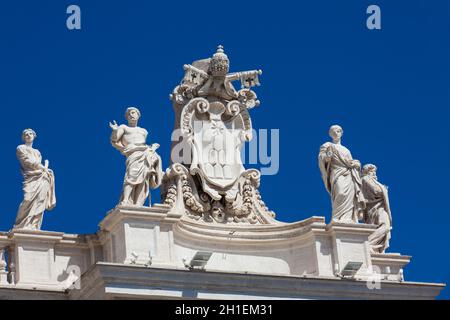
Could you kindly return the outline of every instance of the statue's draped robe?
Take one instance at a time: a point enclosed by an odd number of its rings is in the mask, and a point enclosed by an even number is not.
[[[149,198],[149,188],[155,189],[161,184],[162,176],[162,164],[160,156],[155,152],[154,148],[147,145],[131,145],[121,151],[127,157],[126,164],[126,171],[124,181],[124,185],[129,185],[133,186],[131,196],[134,205],[143,206],[148,196]],[[122,196],[120,200],[121,204],[124,200],[122,192]]]
[[[365,202],[361,190],[361,180],[359,171],[352,166],[352,156],[349,150],[345,147],[341,145],[328,142],[321,146],[319,154],[319,166],[326,189],[330,193],[332,201],[332,219],[335,221],[358,223],[358,214],[365,208]]]
[[[24,198],[19,207],[14,228],[19,228],[39,230],[41,227],[44,211],[53,209],[56,205],[55,186],[54,174],[49,168],[48,172],[38,168],[42,161],[41,155],[39,151],[25,145],[19,145],[16,151],[16,154],[21,166],[21,172],[24,178],[23,186]]]
[[[369,238],[369,242],[371,246],[371,251],[375,253],[384,253],[389,246],[389,241],[391,237],[390,231],[392,226],[392,220],[387,189],[384,185],[378,182],[373,176],[365,175],[362,179],[362,190],[366,200],[366,211],[364,219],[365,223],[378,225],[378,227]]]

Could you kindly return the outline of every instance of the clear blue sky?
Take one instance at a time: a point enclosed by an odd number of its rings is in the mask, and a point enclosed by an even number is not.
[[[137,105],[143,113],[141,125],[150,131],[149,141],[161,143],[160,153],[166,167],[168,163],[173,114],[168,95],[183,76],[182,66],[196,59],[210,57],[218,44],[223,44],[231,62],[232,71],[262,68],[262,86],[256,89],[262,105],[251,112],[254,128],[280,128],[280,170],[278,175],[263,177],[261,191],[264,200],[282,221],[298,221],[315,214],[330,218],[330,201],[322,182],[317,164],[318,147],[328,139],[327,131],[331,124],[340,123],[345,131],[343,142],[362,163],[376,163],[380,181],[389,186],[394,226],[390,251],[414,256],[405,270],[405,279],[413,281],[450,282],[450,219],[448,181],[450,94],[450,1],[427,1],[289,1],[200,1],[87,1],[20,0],[3,3],[0,9],[0,104],[2,115],[0,230],[10,230],[22,197],[21,178],[15,152],[24,128],[33,127],[39,135],[35,145],[55,170],[58,203],[55,210],[45,215],[43,229],[73,233],[93,233],[108,210],[115,206],[120,195],[125,160],[109,143],[109,120],[122,122],[125,106]],[[69,31],[66,27],[66,7],[71,4],[80,5],[82,12],[82,31]],[[366,28],[366,7],[371,4],[380,5],[382,12],[382,30],[372,32]],[[450,290],[446,289],[440,298],[450,298]]]

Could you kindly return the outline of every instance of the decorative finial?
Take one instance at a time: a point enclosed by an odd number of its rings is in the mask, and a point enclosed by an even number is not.
[[[213,56],[213,58],[219,59],[228,60],[228,58],[227,56],[224,52],[223,47],[222,45],[218,45],[217,48],[216,52]]]

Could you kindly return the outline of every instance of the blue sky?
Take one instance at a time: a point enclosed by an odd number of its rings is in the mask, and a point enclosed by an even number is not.
[[[263,177],[260,189],[264,200],[281,221],[298,221],[313,215],[330,216],[330,201],[322,182],[317,164],[318,147],[328,139],[327,131],[331,124],[339,123],[345,130],[343,142],[363,164],[369,162],[377,164],[379,180],[389,186],[394,227],[389,251],[414,256],[405,270],[405,279],[411,281],[450,282],[450,221],[447,160],[450,156],[448,124],[450,113],[450,1],[424,1],[278,1],[269,3],[258,1],[188,1],[180,2],[52,0],[17,1],[2,4],[0,10],[0,104],[2,115],[0,230],[9,230],[14,221],[18,205],[22,199],[21,178],[15,152],[24,128],[33,127],[38,133],[36,144],[55,172],[58,204],[55,210],[45,214],[43,229],[73,233],[94,233],[103,217],[119,200],[124,170],[124,159],[109,143],[109,120],[124,122],[123,113],[128,105],[138,106],[143,114],[141,125],[149,130],[149,142],[159,142],[164,165],[168,165],[173,114],[168,95],[183,76],[182,65],[211,55],[218,44],[222,44],[231,61],[231,71],[262,69],[261,86],[256,90],[262,105],[251,112],[254,129],[280,129],[280,169],[277,175]],[[80,5],[82,14],[82,30],[70,32],[66,27],[66,7],[71,4]],[[371,4],[379,4],[382,14],[382,29],[373,31],[366,29],[366,8]],[[450,298],[450,289],[445,289],[440,298]]]

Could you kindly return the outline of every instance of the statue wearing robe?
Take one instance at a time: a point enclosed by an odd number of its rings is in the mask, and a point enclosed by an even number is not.
[[[26,145],[21,145],[17,147],[16,154],[21,166],[21,172],[24,178],[23,186],[24,198],[18,210],[14,228],[19,229],[25,229],[40,230],[43,218],[43,214],[45,210],[51,210],[56,206],[55,187],[55,181],[53,171],[47,168],[43,168],[41,155],[38,150]]]
[[[378,182],[376,175],[367,173],[362,178],[362,189],[366,202],[366,210],[364,218],[364,222],[368,224],[374,224],[379,226],[369,238],[369,243],[371,247],[371,251],[374,253],[384,253],[389,246],[389,241],[391,237],[392,219],[389,202],[387,187]]]
[[[160,144],[147,145],[146,141],[148,133],[146,129],[137,126],[141,113],[136,107],[131,107],[126,110],[125,116],[128,121],[128,125],[118,125],[115,121],[109,124],[112,130],[111,139],[111,144],[127,158],[126,163],[126,169],[123,186],[122,194],[120,200],[120,205],[130,205],[143,206],[146,200],[150,195],[150,188],[154,189],[160,186],[162,178],[162,162],[160,156],[155,152]]]
[[[157,188],[160,184],[162,179],[162,164],[160,156],[156,152],[157,145],[155,144],[151,146],[145,145],[131,145],[123,149],[122,152],[126,157],[126,171],[124,179],[124,189],[127,186],[132,186],[132,191],[127,199],[125,192],[122,192],[120,203],[125,204],[131,204],[141,206],[143,205],[150,194],[150,188],[153,189]]]
[[[364,198],[361,192],[361,181],[358,164],[358,160],[353,160],[352,156],[349,150],[340,144],[328,142],[321,146],[319,154],[319,166],[326,189],[330,193],[332,202],[332,218],[334,221],[358,223],[359,214],[364,209]]]

